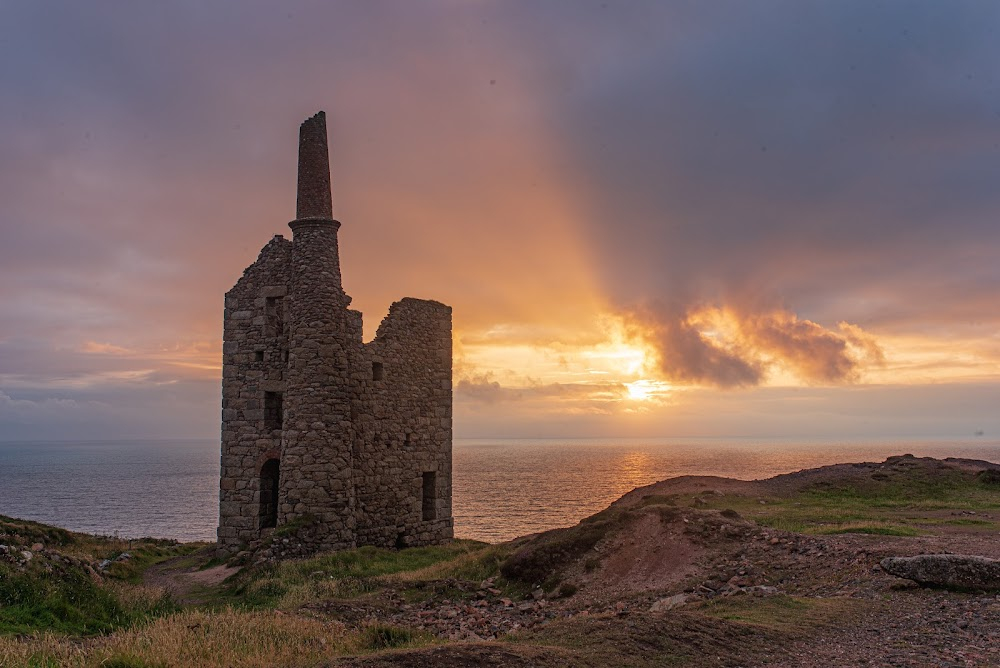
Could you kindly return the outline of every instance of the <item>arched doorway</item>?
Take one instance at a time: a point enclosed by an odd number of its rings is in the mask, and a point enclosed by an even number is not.
[[[259,525],[261,529],[277,526],[279,478],[279,459],[269,459],[262,466],[260,472],[259,488],[260,492],[259,499]]]

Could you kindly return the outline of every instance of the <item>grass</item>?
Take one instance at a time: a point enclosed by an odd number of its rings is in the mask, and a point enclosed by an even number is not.
[[[481,581],[498,575],[502,564],[512,551],[510,544],[491,545],[474,541],[455,541],[468,546],[468,551],[461,551],[455,556],[447,560],[439,561],[431,565],[411,571],[399,573],[400,579],[404,581],[438,580],[450,578],[471,581]]]
[[[963,518],[948,518],[944,519],[924,518],[919,521],[925,524],[938,524],[952,526],[961,526],[994,527],[998,524],[994,520]]]
[[[197,544],[180,545],[175,541],[151,539],[127,540],[76,533],[30,521],[0,516],[0,540],[11,547],[15,555],[41,542],[43,549],[34,551],[31,559],[24,562],[9,558],[0,562],[0,634],[30,633],[45,630],[84,636],[107,633],[175,611],[177,607],[164,592],[141,587],[141,572],[152,563],[197,549]],[[116,557],[125,552],[132,555],[130,559],[113,563],[102,576],[96,576],[89,564]]]
[[[283,562],[242,571],[217,601],[253,609],[272,608],[291,610],[315,600],[334,598],[352,598],[380,590],[394,582],[406,580],[390,577],[408,572],[410,581],[424,579],[435,573],[454,577],[460,573],[479,574],[489,571],[492,558],[479,559],[492,549],[485,544],[474,541],[459,540],[440,546],[418,547],[398,551],[369,547],[323,555],[304,560]]]
[[[28,520],[23,520],[0,515],[0,537],[10,536],[19,538],[19,543],[28,546],[35,543],[43,543],[44,545],[64,547],[78,543],[86,537],[82,534],[76,534],[60,528]]]
[[[340,656],[427,645],[435,641],[430,634],[392,625],[369,624],[350,631],[343,624],[285,612],[314,600],[336,596],[359,596],[390,583],[421,583],[420,576],[496,573],[498,556],[495,547],[472,541],[459,541],[446,545],[397,551],[366,548],[248,570],[227,591],[226,602],[237,605],[215,609],[181,610],[162,593],[132,583],[148,565],[175,553],[157,545],[132,545],[133,565],[100,583],[90,578],[81,567],[48,578],[42,559],[33,559],[23,573],[0,563],[0,596],[0,619],[9,621],[0,632],[23,634],[19,638],[0,635],[0,666],[159,667],[186,666],[251,667],[277,665],[321,666]],[[191,566],[199,559],[190,557]]]
[[[185,556],[193,563],[197,562],[196,552],[205,549],[206,544],[200,543],[194,543],[180,544],[162,541],[139,542],[127,551],[132,557],[125,561],[116,561],[109,566],[107,573],[113,578],[136,584],[142,583],[142,574],[151,565],[179,556]]]
[[[7,564],[0,564],[0,633],[30,633],[42,629],[85,635],[104,633],[177,609],[163,593],[144,590],[122,592],[120,584],[117,588],[96,582],[80,568],[67,568],[54,577],[39,560],[33,560],[23,572]]]
[[[567,650],[570,657],[584,657],[588,660],[579,664],[598,666],[630,666],[645,668],[665,666],[687,666],[695,664],[688,645],[674,631],[673,624],[650,618],[636,618],[624,622],[614,617],[597,615],[584,618],[560,619],[553,620],[543,628],[536,628],[518,632],[507,637],[504,642]]]
[[[834,527],[824,528],[813,533],[825,535],[842,534],[852,533],[858,534],[897,536],[915,536],[922,535],[922,532],[910,527],[902,526],[897,526],[887,523],[850,523],[843,525]]]
[[[417,644],[429,644],[432,638],[428,633],[421,634],[411,629],[383,624],[372,624],[362,628],[359,633],[361,646],[370,651],[378,651],[405,647]]]
[[[707,616],[796,635],[828,623],[849,614],[859,604],[849,599],[809,599],[780,595],[761,598],[744,596],[738,597],[716,598],[702,604],[699,611]]]
[[[388,648],[417,647],[431,644],[433,640],[428,634],[386,625],[373,625],[350,631],[339,623],[289,615],[276,611],[240,611],[229,609],[218,611],[192,610],[157,619],[146,625],[83,642],[51,633],[20,639],[0,637],[0,667],[53,666],[79,668],[94,668],[112,666],[171,668],[198,666],[202,668],[260,668],[277,665],[308,667],[325,665],[340,656],[367,653]]]
[[[989,477],[950,467],[919,466],[905,459],[859,479],[841,483],[818,483],[786,496],[772,496],[762,500],[746,497],[704,497],[708,508],[735,510],[744,517],[765,526],[792,532],[812,534],[851,533],[909,536],[926,534],[930,526],[937,524],[971,525],[985,520],[937,519],[934,514],[944,511],[1000,511],[1000,486]]]

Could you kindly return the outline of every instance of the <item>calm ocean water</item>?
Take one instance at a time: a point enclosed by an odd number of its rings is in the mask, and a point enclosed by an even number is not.
[[[625,439],[457,440],[454,449],[454,510],[457,536],[495,542],[541,530],[570,525],[599,510],[633,488],[678,475],[716,475],[750,480],[838,462],[879,461],[890,455],[908,453],[920,456],[956,456],[1000,462],[1000,441],[979,438],[954,441],[883,441],[840,443],[679,439],[643,440]],[[45,522],[78,531],[126,537],[152,536],[191,540],[214,540],[217,521],[218,443],[206,440],[87,442],[0,442],[0,514]]]

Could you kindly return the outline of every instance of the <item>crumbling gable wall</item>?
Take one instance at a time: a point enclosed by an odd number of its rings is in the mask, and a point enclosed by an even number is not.
[[[361,349],[354,374],[355,482],[359,510],[358,543],[386,546],[428,545],[452,537],[451,488],[452,422],[451,405],[452,371],[451,308],[435,301],[407,298],[393,304],[379,328],[375,339]]]
[[[280,460],[281,440],[280,404],[275,406],[275,400],[285,392],[285,369],[288,350],[288,289],[293,242],[276,235],[262,250],[256,262],[248,267],[241,278],[225,297],[223,349],[222,448],[221,459],[219,540],[221,544],[237,545],[259,539],[262,526],[274,522],[273,511],[278,498],[264,499],[264,517],[261,506],[261,470],[269,460]],[[263,494],[276,494],[277,490],[264,489]]]

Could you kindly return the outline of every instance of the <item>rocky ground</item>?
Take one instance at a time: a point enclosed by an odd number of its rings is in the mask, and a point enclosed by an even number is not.
[[[518,539],[509,546],[497,574],[475,581],[458,577],[389,579],[365,595],[309,601],[291,613],[355,627],[386,625],[432,634],[444,644],[345,658],[332,665],[359,666],[857,666],[1000,666],[1000,581],[964,591],[927,588],[889,574],[878,565],[885,557],[950,553],[1000,559],[1000,473],[1000,466],[985,462],[921,459],[905,456],[878,463],[833,466],[753,482],[701,477],[680,477],[633,491],[601,513],[573,527]],[[190,566],[172,590],[182,596],[193,584],[207,586],[230,572],[219,569],[197,577]],[[151,571],[155,584],[174,577],[170,565]]]
[[[345,665],[455,665],[605,665],[850,666],[1000,666],[1000,582],[991,590],[957,592],[922,587],[884,572],[878,564],[884,557],[942,553],[970,554],[1000,559],[1000,488],[994,501],[996,512],[931,507],[918,512],[904,507],[913,522],[931,522],[921,536],[900,536],[858,533],[811,535],[764,527],[723,506],[745,507],[747,499],[765,507],[778,495],[793,496],[807,489],[884,480],[884,476],[908,476],[963,471],[971,475],[992,465],[985,463],[898,458],[881,464],[828,467],[754,483],[706,478],[680,478],[637,490],[613,505],[631,514],[580,555],[566,549],[558,570],[562,585],[546,593],[536,587],[521,601],[503,595],[493,581],[427,583],[443,593],[416,604],[407,603],[394,592],[368,610],[345,610],[332,603],[315,611],[336,616],[375,619],[426,630],[465,644],[350,661]],[[524,541],[527,550],[544,543],[542,536]],[[497,646],[480,642],[503,638]]]
[[[344,665],[424,665],[425,658],[439,656],[425,665],[443,665],[442,652],[469,661],[453,665],[545,665],[548,659],[520,652],[527,645],[540,652],[547,644],[549,626],[563,624],[556,638],[566,632],[565,626],[591,619],[597,624],[615,624],[673,639],[682,665],[895,666],[1000,666],[1000,596],[992,592],[954,592],[922,588],[882,572],[877,563],[885,556],[937,552],[960,546],[963,552],[1000,556],[996,539],[979,536],[966,541],[860,536],[813,537],[762,530],[726,550],[706,549],[684,580],[672,588],[617,588],[617,596],[552,598],[539,596],[516,602],[499,594],[488,580],[478,586],[452,581],[427,584],[444,592],[465,591],[471,598],[461,600],[433,597],[419,604],[409,604],[392,591],[367,607],[329,602],[313,607],[314,612],[356,622],[385,622],[430,631],[444,639],[469,643],[506,637],[505,650],[461,646],[448,650],[423,650],[350,662]],[[803,613],[819,615],[795,630],[793,620],[766,621],[753,629],[753,607],[768,605],[768,599],[776,599],[779,613],[789,599],[834,604],[815,610],[805,607]],[[707,631],[695,621],[715,603],[739,602],[730,610],[737,621],[745,611],[749,624],[709,624],[715,654],[697,654],[705,647],[690,641],[691,625]],[[603,665],[586,647],[549,658],[557,665]],[[624,655],[620,665],[648,665],[644,657]],[[615,643],[619,634],[602,629],[595,637]]]

